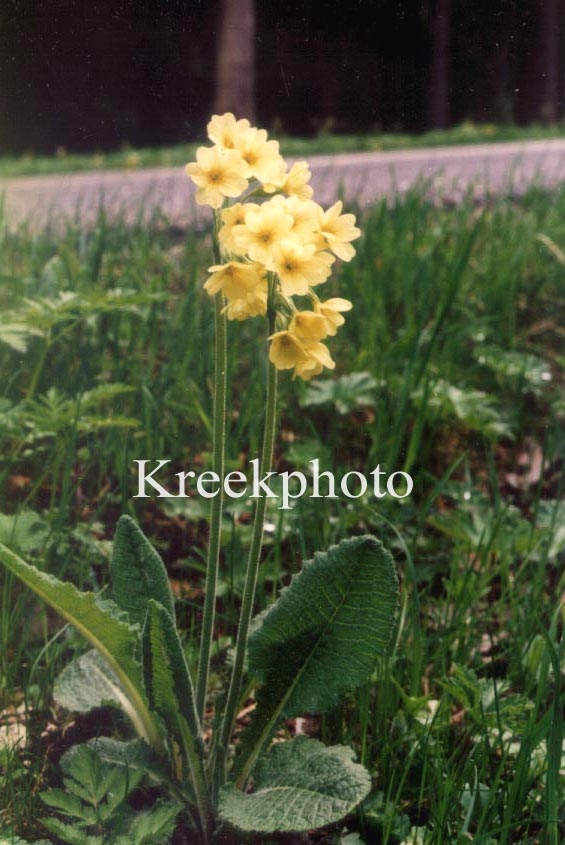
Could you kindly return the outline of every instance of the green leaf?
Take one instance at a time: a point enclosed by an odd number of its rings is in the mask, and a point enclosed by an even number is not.
[[[73,818],[76,822],[80,822],[83,826],[94,825],[97,821],[97,814],[95,808],[90,805],[84,803],[82,799],[78,796],[61,789],[53,789],[48,791],[41,793],[42,800],[47,806]]]
[[[243,772],[246,777],[278,720],[306,713],[322,713],[338,703],[343,694],[365,683],[374,672],[378,658],[386,654],[393,633],[398,599],[398,584],[392,556],[375,537],[365,536],[346,540],[324,552],[318,552],[282,592],[274,605],[257,619],[249,640],[249,669],[263,685],[258,694],[258,703],[248,734],[244,739]],[[255,745],[247,762],[244,753]]]
[[[0,845],[51,845],[53,844],[46,840],[36,840],[32,842],[29,842],[20,838],[14,834],[4,832],[0,832]]]
[[[547,536],[549,542],[548,557],[549,561],[554,561],[565,549],[565,502],[553,499],[544,499],[539,501],[537,505],[536,524],[543,529]]]
[[[63,755],[60,762],[64,775],[64,789],[54,789],[40,794],[44,803],[64,817],[43,819],[44,825],[69,845],[92,845],[98,841],[115,845],[166,845],[173,831],[180,808],[178,804],[159,801],[152,808],[136,814],[128,802],[128,797],[142,782],[146,774],[142,761],[151,761],[150,750],[138,741],[122,743],[100,737],[88,743],[73,747]]]
[[[165,845],[169,842],[175,827],[180,808],[177,804],[159,802],[149,810],[137,814],[129,828],[128,833],[129,842],[133,842],[136,845]]]
[[[461,388],[442,379],[438,379],[433,385],[429,396],[421,387],[411,395],[417,405],[421,405],[427,394],[427,406],[430,411],[434,411],[439,418],[448,420],[453,417],[460,421],[466,428],[480,432],[490,439],[495,440],[505,436],[513,440],[513,434],[510,424],[498,407],[493,396],[483,391],[469,388]]]
[[[219,813],[222,820],[241,830],[265,833],[306,831],[342,820],[368,794],[371,785],[370,776],[364,767],[354,762],[354,751],[344,746],[327,747],[317,740],[299,737],[291,741],[275,744],[258,765],[254,777],[254,791],[247,795],[230,784],[220,790]]]
[[[0,541],[13,551],[26,553],[41,548],[49,536],[49,529],[47,524],[40,515],[30,510],[24,510],[16,515],[0,513]]]
[[[141,770],[149,781],[153,783],[164,783],[168,778],[168,772],[160,760],[146,743],[138,739],[123,742],[109,737],[96,737],[86,743],[86,746],[92,748],[104,763],[112,766],[125,768],[130,771]],[[71,754],[73,749],[66,753]]]
[[[204,829],[208,829],[210,814],[209,799],[203,761],[203,743],[200,723],[196,709],[193,686],[180,641],[172,617],[162,604],[150,598],[142,637],[143,647],[143,671],[147,693],[152,707],[163,719],[174,750],[174,742],[183,750],[185,763],[189,769],[198,807],[201,823]]]
[[[515,349],[508,350],[495,346],[487,346],[480,344],[473,350],[473,354],[478,363],[490,369],[499,376],[522,384],[522,389],[527,388],[537,395],[541,395],[547,387],[552,378],[551,368],[548,363],[538,356]]]
[[[371,833],[373,838],[377,838],[382,831],[387,829],[399,841],[404,840],[409,833],[411,824],[409,815],[400,813],[394,801],[386,801],[383,790],[372,794],[365,800],[360,808],[363,820],[363,829]]]
[[[165,567],[161,558],[135,522],[128,516],[124,515],[119,519],[116,530],[111,563],[111,571],[113,590],[117,603],[128,615],[132,623],[143,625],[146,617],[148,600],[151,598],[163,605],[173,620],[175,619],[174,602]]]
[[[60,765],[65,777],[66,797],[77,796],[99,812],[102,820],[111,816],[139,784],[143,777],[143,771],[139,768],[131,770],[106,764],[92,745],[82,744],[72,748],[61,757]],[[69,809],[68,815],[76,815]]]
[[[95,650],[91,650],[73,661],[65,667],[56,680],[54,685],[53,696],[57,704],[70,711],[79,712],[87,712],[92,709],[109,705],[121,707],[126,711],[131,705],[117,677],[101,654]]]
[[[92,836],[70,824],[68,824],[56,818],[46,818],[41,821],[45,827],[67,845],[104,845],[103,837],[98,835]]]
[[[152,707],[163,719],[181,745],[182,739],[178,723],[179,717],[183,717],[195,739],[200,743],[201,729],[195,706],[193,686],[181,643],[172,618],[164,606],[151,598],[148,603],[147,617],[143,632],[143,670],[146,690]]]
[[[69,582],[61,582],[53,576],[39,571],[0,544],[0,562],[83,634],[105,659],[119,680],[131,704],[136,729],[155,749],[162,749],[160,734],[147,705],[140,664],[135,656],[139,645],[138,628],[132,626],[124,620],[113,602],[99,600],[91,591],[82,593]]]
[[[28,347],[29,341],[32,337],[42,336],[43,332],[39,329],[15,322],[3,322],[0,326],[0,343],[4,343],[14,351],[22,354],[26,352]]]
[[[22,403],[18,407],[22,414],[20,423],[28,432],[27,439],[33,439],[57,436],[73,428],[82,433],[91,433],[113,427],[134,427],[140,425],[139,420],[129,417],[112,415],[109,408],[104,407],[106,399],[111,399],[131,390],[128,386],[116,384],[99,387],[80,396],[69,397],[57,388],[52,386],[43,394]]]
[[[308,407],[329,404],[333,404],[338,413],[345,415],[360,407],[372,407],[375,403],[378,384],[374,377],[368,372],[354,372],[335,378],[328,378],[311,382],[305,388],[299,404],[303,407]]]

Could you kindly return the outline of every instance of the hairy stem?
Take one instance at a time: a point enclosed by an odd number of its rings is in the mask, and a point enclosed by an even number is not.
[[[212,760],[212,768],[216,761],[215,780],[218,785],[225,780],[225,764],[229,742],[236,716],[241,689],[247,642],[252,615],[261,553],[264,522],[267,503],[267,496],[262,496],[258,498],[254,519],[236,646],[229,688],[223,717],[215,751],[217,755],[217,761]],[[265,421],[260,468],[261,477],[269,472],[272,464],[276,423],[277,371],[274,365],[268,362],[268,371]],[[270,336],[274,331],[276,313],[274,307],[275,276],[269,273],[268,323]]]
[[[213,415],[213,452],[212,469],[220,479],[219,491],[212,500],[206,576],[205,597],[196,693],[196,705],[199,718],[202,724],[204,719],[210,660],[212,646],[220,550],[221,524],[223,504],[223,486],[225,455],[226,383],[227,369],[227,341],[226,318],[222,312],[225,304],[222,292],[215,295],[215,361]],[[221,260],[217,236],[219,215],[215,213],[213,242],[214,260],[218,264]]]

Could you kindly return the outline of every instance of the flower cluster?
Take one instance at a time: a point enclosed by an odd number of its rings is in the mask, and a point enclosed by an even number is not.
[[[247,119],[237,120],[232,113],[213,116],[208,125],[208,135],[214,146],[198,148],[195,161],[187,165],[186,170],[196,186],[196,202],[215,209],[220,262],[211,267],[204,287],[211,296],[222,292],[226,300],[225,311],[229,319],[241,320],[266,313],[268,308],[276,315],[276,330],[270,337],[270,360],[279,369],[294,369],[294,375],[306,380],[336,366],[323,340],[335,334],[344,321],[343,313],[351,309],[351,303],[341,297],[320,301],[314,289],[327,281],[336,258],[347,262],[356,254],[352,243],[360,234],[353,214],[342,214],[342,202],[337,202],[326,211],[312,199],[311,173],[307,162],[296,162],[289,168],[280,153],[278,142],[269,139],[265,130],[252,127]],[[311,310],[299,310],[292,297],[305,297]]]

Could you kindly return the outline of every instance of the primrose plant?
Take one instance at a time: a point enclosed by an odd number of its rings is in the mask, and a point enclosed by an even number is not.
[[[65,668],[54,689],[58,702],[78,712],[103,704],[118,704],[129,716],[139,738],[129,742],[113,741],[105,762],[118,766],[142,759],[145,773],[158,772],[192,829],[191,842],[209,843],[220,828],[240,842],[243,833],[260,835],[289,831],[306,831],[341,821],[370,792],[370,775],[346,746],[329,747],[305,736],[271,744],[281,722],[306,714],[322,714],[372,677],[378,659],[388,651],[395,621],[398,587],[392,556],[374,536],[355,536],[313,556],[267,611],[252,619],[267,498],[257,499],[235,648],[228,666],[229,681],[224,696],[216,700],[211,741],[204,742],[203,722],[206,709],[220,553],[223,484],[212,501],[205,595],[197,677],[191,678],[176,622],[173,598],[162,560],[132,519],[125,515],[118,521],[111,562],[112,598],[94,596],[35,569],[6,548],[0,547],[1,562],[78,629],[95,648]],[[261,476],[271,469],[276,428],[277,370],[293,370],[293,376],[308,380],[335,365],[324,341],[336,333],[352,303],[342,298],[320,299],[317,292],[329,277],[336,258],[349,262],[356,253],[351,242],[360,235],[353,214],[343,214],[340,201],[325,211],[313,200],[308,163],[298,162],[288,169],[275,140],[268,140],[267,132],[229,114],[212,117],[207,130],[213,145],[201,148],[186,170],[197,187],[195,201],[213,208],[213,262],[204,288],[213,299],[215,311],[215,351],[213,471],[224,478],[226,382],[226,320],[264,319],[265,327],[264,365],[268,368],[261,464]],[[236,715],[251,690],[256,702],[250,722],[233,743]]]

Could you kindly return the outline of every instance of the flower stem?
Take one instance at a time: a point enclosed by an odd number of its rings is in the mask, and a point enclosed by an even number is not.
[[[223,488],[225,453],[226,383],[227,369],[227,341],[226,318],[223,310],[225,302],[221,292],[214,297],[215,311],[215,357],[213,419],[213,446],[212,469],[220,479],[219,490],[216,496],[212,499],[206,577],[204,609],[196,692],[196,708],[201,724],[204,720],[211,651],[212,647],[221,538],[221,524],[223,504]],[[215,215],[215,222],[213,240],[214,258],[217,264],[220,260],[217,232],[218,222]]]
[[[267,496],[260,496],[257,501],[247,567],[234,660],[225,708],[216,747],[218,757],[215,778],[216,784],[221,784],[225,779],[225,766],[230,737],[237,714],[248,636],[252,615],[260,561]],[[276,424],[277,371],[274,365],[268,362],[268,371],[265,421],[260,468],[261,478],[270,471],[272,465]],[[275,276],[269,273],[268,323],[270,336],[274,331],[276,313],[274,307]],[[213,770],[216,761],[212,761]]]

